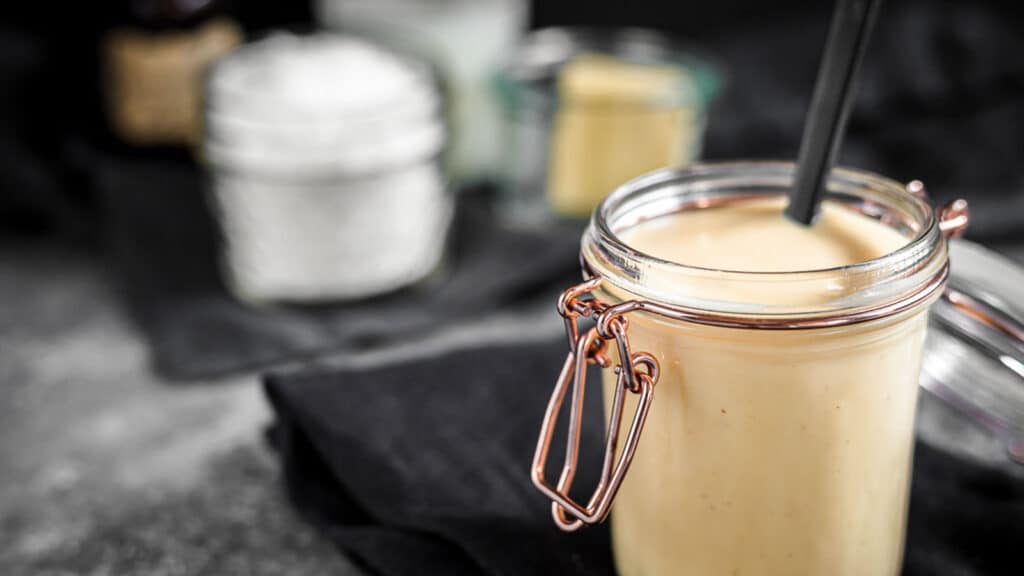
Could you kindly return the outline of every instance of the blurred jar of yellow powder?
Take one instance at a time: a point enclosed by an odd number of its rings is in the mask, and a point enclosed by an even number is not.
[[[558,79],[559,107],[553,118],[546,192],[549,205],[556,214],[573,217],[587,217],[608,192],[629,179],[658,168],[687,165],[698,156],[704,119],[695,84],[686,69],[667,65],[637,63],[606,55],[586,54],[574,59],[563,68]]]
[[[602,198],[619,185],[643,173],[668,166],[684,166],[699,157],[705,125],[705,108],[718,90],[719,73],[705,55],[671,37],[652,30],[630,28],[618,29],[554,28],[531,31],[495,82],[503,97],[505,120],[501,212],[509,222],[530,226],[543,225],[553,219],[587,218]]]

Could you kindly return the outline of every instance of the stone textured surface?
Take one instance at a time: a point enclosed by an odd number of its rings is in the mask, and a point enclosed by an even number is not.
[[[360,574],[357,569],[291,511],[279,486],[275,459],[262,438],[271,417],[255,375],[189,386],[168,386],[153,376],[147,365],[147,351],[98,266],[88,260],[40,249],[0,250],[0,575],[32,575],[327,574]]]
[[[120,303],[117,291],[95,260],[52,249],[0,246],[0,576],[81,574],[166,576],[190,574],[245,575],[355,575],[363,572],[293,513],[281,490],[276,459],[263,437],[272,417],[256,374],[189,384],[163,382],[150,369],[147,347]],[[513,315],[481,318],[390,349],[320,359],[323,364],[369,365],[486,341],[547,338],[563,329],[549,301]]]

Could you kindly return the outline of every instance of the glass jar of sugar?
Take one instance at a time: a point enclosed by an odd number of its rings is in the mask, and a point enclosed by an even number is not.
[[[794,170],[789,163],[722,163],[655,172],[619,187],[599,206],[583,238],[581,256],[587,281],[564,292],[558,308],[565,318],[571,348],[544,419],[532,470],[533,483],[551,500],[555,522],[566,531],[603,520],[611,510],[613,550],[620,575],[774,574],[895,575],[900,570],[911,467],[915,408],[928,308],[940,296],[949,272],[947,240],[966,226],[966,204],[959,200],[935,212],[922,196],[924,192],[863,171],[834,170],[819,220],[810,228],[791,223],[781,215]],[[580,418],[588,364],[601,365],[609,424],[601,479],[590,501],[578,502],[569,497],[578,457]],[[557,415],[564,400],[571,406],[568,450],[559,480],[547,481],[544,471]],[[590,316],[597,324],[584,332],[576,321]]]
[[[210,168],[212,194],[224,242],[224,265],[229,286],[237,296],[248,301],[312,302],[357,299],[391,291],[420,281],[440,264],[454,205],[441,164],[446,138],[441,96],[429,67],[357,38],[322,34],[303,36],[278,34],[241,48],[216,64],[209,77],[206,90],[204,156]]]

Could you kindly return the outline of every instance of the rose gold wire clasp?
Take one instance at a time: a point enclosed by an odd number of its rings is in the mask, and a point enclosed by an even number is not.
[[[627,335],[628,321],[623,315],[585,331],[581,338],[577,319],[583,315],[598,320],[608,306],[595,298],[584,300],[579,298],[600,286],[601,278],[595,277],[565,291],[559,300],[558,309],[565,320],[570,349],[545,413],[532,465],[532,481],[537,488],[552,500],[552,515],[557,526],[565,531],[573,531],[585,524],[595,524],[604,520],[633,458],[653,397],[654,386],[658,379],[659,367],[655,358],[647,353],[631,353]],[[612,363],[605,354],[608,342],[615,339],[620,363],[613,368],[618,375],[607,433],[600,479],[586,506],[577,503],[569,495],[578,462],[582,415],[588,363],[610,368]],[[565,459],[559,480],[554,487],[546,481],[544,472],[558,416],[571,380],[572,390]],[[616,453],[627,391],[638,394],[640,398],[621,453],[616,461]],[[599,332],[600,325],[607,326],[607,333]]]

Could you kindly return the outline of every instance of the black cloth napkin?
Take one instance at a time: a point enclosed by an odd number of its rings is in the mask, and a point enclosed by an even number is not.
[[[434,574],[612,574],[608,530],[601,528],[566,534],[554,528],[547,503],[530,484],[527,474],[539,423],[550,389],[563,361],[563,342],[457,351],[432,360],[410,362],[364,371],[321,371],[267,377],[266,389],[279,417],[273,435],[284,462],[284,475],[289,493],[300,510],[320,526],[348,553],[377,573],[389,575]],[[591,447],[601,443],[599,426],[584,426],[586,444]],[[596,400],[587,404],[589,424],[599,421],[601,409]],[[582,472],[577,482],[586,487],[594,482]]]
[[[370,300],[343,305],[254,307],[237,302],[224,288],[218,268],[219,243],[217,229],[206,203],[203,174],[192,162],[97,156],[97,188],[103,193],[109,246],[114,268],[150,346],[154,367],[170,380],[208,378],[324,354],[361,349],[422,334],[441,326],[497,308],[510,308],[541,298],[553,303],[559,291],[579,280],[578,250],[583,223],[560,223],[541,230],[512,230],[497,223],[483,191],[460,193],[446,261],[433,276],[413,287]]]
[[[563,341],[545,343],[495,346],[450,352],[435,358],[407,361],[371,369],[316,369],[266,377],[266,390],[278,417],[271,436],[281,455],[286,488],[296,507],[352,557],[378,575],[434,574],[613,574],[608,528],[604,525],[566,534],[554,528],[546,499],[533,488],[527,476],[541,415],[565,355]],[[904,574],[911,576],[959,576],[1019,574],[1012,563],[1024,545],[1024,483],[998,471],[963,461],[919,442],[915,456],[915,468]],[[600,466],[602,418],[599,394],[589,394],[584,417],[579,486],[593,486],[593,478],[584,474]],[[557,472],[558,460],[548,466]]]

